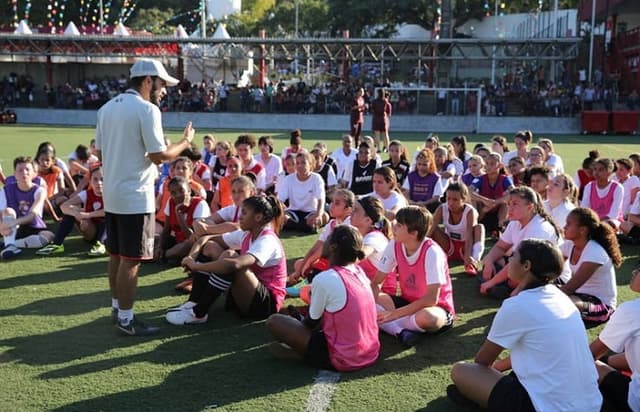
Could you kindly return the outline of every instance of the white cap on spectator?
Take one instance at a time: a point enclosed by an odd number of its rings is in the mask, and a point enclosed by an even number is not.
[[[156,76],[165,81],[168,86],[174,86],[178,84],[179,80],[169,75],[160,61],[153,59],[138,59],[130,69],[130,78],[149,76]]]

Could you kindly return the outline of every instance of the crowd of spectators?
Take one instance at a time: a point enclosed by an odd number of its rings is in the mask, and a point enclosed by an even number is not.
[[[355,91],[364,86],[366,104],[372,100],[377,87],[411,88],[415,84],[407,82],[396,82],[380,79],[373,81],[361,76],[347,82],[338,80],[309,84],[302,80],[282,80],[267,83],[265,87],[253,86],[237,87],[214,81],[192,83],[186,80],[170,90],[168,95],[161,105],[162,111],[207,112],[228,111],[261,113],[336,114],[348,113]],[[483,115],[490,116],[520,115],[531,116],[575,116],[583,110],[591,110],[595,107],[610,110],[617,104],[625,104],[631,111],[640,105],[640,98],[635,91],[624,97],[619,95],[613,82],[572,82],[565,78],[555,82],[539,78],[535,74],[498,78],[495,85],[469,81],[454,83],[452,87],[482,88],[481,107]],[[73,109],[97,109],[108,100],[127,88],[127,78],[123,76],[86,79],[80,84],[65,83],[54,85],[37,85],[30,76],[12,73],[0,80],[0,107],[43,107]],[[475,114],[478,103],[476,92],[446,91],[431,93],[391,89],[389,97],[394,114],[417,114],[460,115]]]

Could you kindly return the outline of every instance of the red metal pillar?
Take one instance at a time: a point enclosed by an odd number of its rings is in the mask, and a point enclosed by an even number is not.
[[[264,89],[265,85],[266,71],[266,63],[264,57],[266,53],[266,49],[264,45],[260,45],[259,68],[259,75],[260,75],[258,83],[260,88]],[[259,32],[259,38],[264,39],[266,38],[266,30],[262,29]]]
[[[345,44],[344,48],[345,50],[344,54],[343,67],[343,81],[348,82],[349,80],[350,65],[349,46]],[[343,30],[342,35],[343,39],[349,39],[350,37],[350,33],[348,29],[347,30]]]

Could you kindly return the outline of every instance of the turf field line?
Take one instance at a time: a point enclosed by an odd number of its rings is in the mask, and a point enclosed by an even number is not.
[[[305,409],[306,412],[323,412],[328,410],[331,399],[337,385],[336,384],[340,377],[339,373],[326,370],[320,370],[314,380],[314,384],[311,389],[310,392]]]

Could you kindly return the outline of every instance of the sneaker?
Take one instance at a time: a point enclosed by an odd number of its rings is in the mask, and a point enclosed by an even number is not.
[[[16,257],[22,253],[22,250],[13,244],[8,244],[0,253],[0,258],[5,259],[3,260],[8,260]]]
[[[183,325],[194,324],[201,324],[207,322],[208,318],[208,314],[200,318],[196,317],[192,309],[191,308],[178,311],[172,311],[167,313],[165,317],[168,323],[179,326]]]
[[[96,242],[91,248],[87,254],[88,256],[93,257],[100,257],[106,255],[107,251],[105,246],[102,242],[98,241],[96,241]]]
[[[196,306],[196,303],[194,302],[188,301],[184,303],[177,307],[167,309],[166,313],[167,312],[173,312],[191,309]]]
[[[124,324],[120,319],[118,319],[115,326],[121,332],[126,335],[133,336],[146,336],[158,334],[160,331],[160,327],[150,326],[145,324],[139,321],[134,317],[128,324]]]
[[[36,251],[35,254],[38,255],[43,256],[47,256],[55,254],[59,254],[64,253],[64,247],[61,243],[61,245],[53,244],[55,243],[51,243]]]
[[[403,329],[397,336],[400,341],[405,348],[410,348],[416,345],[422,335],[422,333],[405,329]]]
[[[306,279],[302,279],[301,281],[294,285],[286,288],[286,292],[289,297],[296,297],[294,298],[300,297],[300,291],[303,286],[308,285],[308,281]]]

